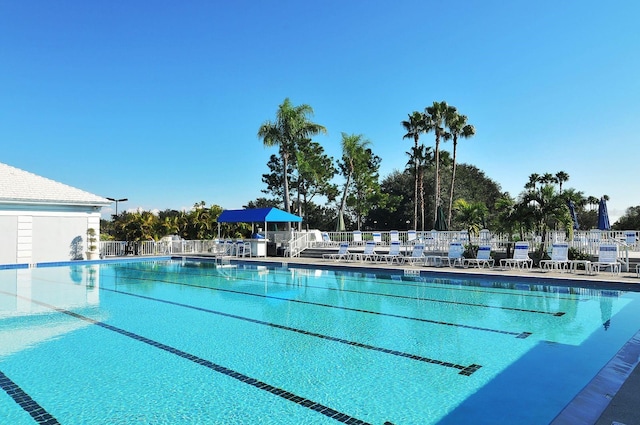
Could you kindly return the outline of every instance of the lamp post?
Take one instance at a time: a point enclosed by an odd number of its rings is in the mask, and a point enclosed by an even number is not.
[[[111,200],[109,201],[115,202],[116,205],[115,210],[115,215],[117,218],[118,212],[118,203],[128,201],[128,198],[116,199],[107,197],[106,199]]]

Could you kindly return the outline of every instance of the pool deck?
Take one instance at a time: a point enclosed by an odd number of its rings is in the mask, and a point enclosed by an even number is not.
[[[637,362],[640,358],[640,332],[618,354],[564,410],[553,422],[554,425],[577,424],[612,425],[625,425],[640,424],[640,366]],[[510,276],[519,279],[535,281],[543,280],[550,285],[554,281],[565,285],[570,281],[582,287],[640,292],[640,281],[635,272],[625,272],[615,275],[610,272],[601,272],[595,275],[587,275],[583,269],[573,273],[553,271],[542,271],[537,268],[520,270],[516,269],[492,268],[430,267],[354,261],[350,262],[311,258],[267,257],[243,258],[242,261],[269,262],[329,267],[404,270],[431,272],[439,274],[449,274],[453,277],[469,276],[502,277]]]

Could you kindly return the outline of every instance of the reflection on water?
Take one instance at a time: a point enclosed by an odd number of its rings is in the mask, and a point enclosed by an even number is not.
[[[59,313],[54,309],[75,310],[99,306],[99,265],[74,265],[69,267],[34,269],[17,269],[0,271],[0,358],[9,355],[76,330],[86,327],[89,323],[77,320],[67,315]]]

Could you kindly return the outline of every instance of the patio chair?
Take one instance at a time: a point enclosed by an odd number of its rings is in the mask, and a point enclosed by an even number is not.
[[[471,266],[481,268],[487,267],[488,268],[494,268],[494,259],[490,257],[491,251],[491,245],[481,245],[478,249],[476,256],[476,258],[466,258],[462,260],[463,267],[467,268]]]
[[[328,233],[326,232],[322,232],[322,246],[327,247],[335,246],[339,246],[339,243],[335,241],[332,241]]]
[[[414,245],[411,255],[403,257],[403,262],[406,262],[411,264],[412,265],[418,262],[424,262],[424,253],[425,245],[422,243],[418,243]]]
[[[382,241],[381,232],[373,232],[372,234],[373,240],[377,245],[382,244]]]
[[[568,253],[569,247],[568,243],[564,242],[559,242],[552,245],[551,259],[547,260],[541,260],[539,264],[541,270],[558,270],[563,271],[568,269],[569,267]]]
[[[390,232],[389,230],[390,242],[399,241],[399,232],[396,230],[391,230]]]
[[[235,253],[236,257],[251,257],[251,244],[242,240],[238,240],[236,243],[235,249]]]
[[[361,262],[368,261],[374,261],[377,259],[377,255],[375,252],[375,248],[376,244],[372,241],[367,241],[365,245],[364,251],[361,253],[353,253],[351,259],[355,261],[359,261]]]
[[[517,268],[531,268],[533,264],[533,260],[529,256],[529,242],[516,242],[514,250],[513,258],[507,259],[500,259],[500,267]]]
[[[351,254],[348,249],[350,245],[346,242],[344,242],[340,244],[338,252],[336,253],[323,254],[323,259],[330,259],[335,261],[339,261],[343,260],[347,261],[351,258]]]
[[[451,242],[449,246],[448,252],[447,256],[443,256],[431,255],[425,257],[425,265],[431,265],[439,267],[444,266],[445,262],[449,267],[454,267],[458,265],[462,266],[464,248],[461,242]]]
[[[384,261],[388,264],[393,264],[394,261],[400,262],[403,257],[401,253],[401,245],[400,241],[391,241],[389,251],[387,254],[378,254],[376,260],[379,261]]]
[[[415,230],[408,230],[407,233],[407,244],[412,244],[416,242],[417,242],[418,238],[417,237],[417,231]]]
[[[362,233],[360,230],[356,230],[352,232],[353,240],[353,245],[361,245],[363,244]]]
[[[607,270],[608,267],[611,270],[612,274],[619,274],[621,270],[621,264],[618,260],[618,244],[601,244],[599,248],[599,255],[597,261],[591,263],[591,273],[598,273],[602,270]]]

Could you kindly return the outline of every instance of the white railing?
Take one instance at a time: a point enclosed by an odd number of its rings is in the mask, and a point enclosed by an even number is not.
[[[515,238],[510,241],[507,235],[493,233],[483,229],[477,236],[464,231],[428,231],[422,232],[400,231],[396,232],[382,231],[363,231],[359,234],[363,242],[374,239],[374,234],[379,235],[381,245],[389,245],[391,240],[396,237],[404,245],[420,242],[425,243],[426,251],[447,252],[451,242],[462,242],[463,244],[490,245],[493,251],[505,251]],[[134,255],[211,254],[225,254],[228,246],[224,240],[175,240],[171,241],[144,241],[140,242],[100,241],[100,252],[103,257]],[[626,256],[628,262],[629,252],[640,252],[640,231],[575,231],[571,240],[564,231],[549,231],[544,239],[544,249],[549,250],[553,242],[568,242],[571,247],[589,255],[597,256],[600,244],[604,242],[618,244],[622,256]],[[339,242],[354,243],[354,232],[326,232],[331,242],[323,241],[319,231],[309,232],[295,232],[285,235],[281,231],[276,242],[270,241],[283,247],[285,256],[299,256],[306,248],[335,246]],[[526,234],[523,239],[529,241],[533,250],[540,249],[543,238],[534,234]]]

